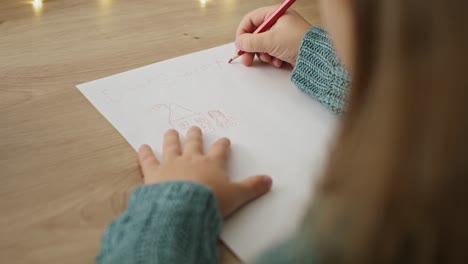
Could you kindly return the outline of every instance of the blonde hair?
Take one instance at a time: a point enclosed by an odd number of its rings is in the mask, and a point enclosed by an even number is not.
[[[466,263],[468,259],[468,59],[468,0],[353,0],[355,24],[357,30],[353,83],[347,111],[343,117],[341,128],[324,177],[318,189],[317,200],[307,224],[312,229],[322,263]]]

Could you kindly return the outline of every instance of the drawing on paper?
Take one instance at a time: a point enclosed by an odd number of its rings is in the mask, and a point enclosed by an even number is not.
[[[175,84],[175,80],[179,81],[202,73],[214,71],[219,71],[223,69],[222,64],[224,63],[217,59],[215,61],[193,68],[183,71],[170,74],[166,73],[162,73],[151,75],[148,79],[135,84],[128,87],[116,87],[106,88],[100,91],[105,99],[109,102],[114,103],[120,103],[125,97],[126,99],[128,93],[132,92],[134,93],[149,88],[156,86],[163,87],[171,86]]]
[[[213,111],[208,111],[208,116],[212,119],[215,124],[215,126],[223,128],[228,128],[236,125],[235,120],[235,119],[231,117],[227,116],[222,112],[219,110],[211,110]]]
[[[109,89],[103,89],[101,92],[104,97],[110,102],[118,102],[122,101],[123,97],[122,91],[119,88],[118,90],[114,89],[113,92],[110,92]]]
[[[174,103],[168,104],[157,104],[152,107],[150,111],[158,112],[165,111],[167,115],[167,121],[169,126],[175,129],[183,131],[188,130],[192,126],[197,126],[201,128],[204,132],[212,132],[218,129],[223,129],[231,127],[236,125],[236,120],[233,118],[224,114],[221,110],[213,110],[209,111],[205,114],[198,112],[193,111],[189,109]]]

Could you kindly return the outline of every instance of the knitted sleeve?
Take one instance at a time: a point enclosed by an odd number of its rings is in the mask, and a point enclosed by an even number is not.
[[[345,69],[336,55],[328,35],[324,30],[319,27],[314,27],[307,32],[303,39],[295,66],[292,74],[291,79],[299,89],[314,97],[323,104],[335,113],[340,114],[344,111],[347,93],[350,82],[350,77]]]
[[[220,233],[222,221],[216,201],[211,191],[202,185],[190,182],[170,182],[138,187],[132,192],[127,209],[107,227],[102,238],[100,252],[96,261],[101,264],[140,263],[203,264],[218,263],[218,249],[216,243]]]

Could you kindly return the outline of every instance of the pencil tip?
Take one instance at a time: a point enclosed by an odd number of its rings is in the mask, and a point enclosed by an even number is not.
[[[240,55],[236,54],[229,60],[228,64],[229,63],[230,63],[237,59]]]

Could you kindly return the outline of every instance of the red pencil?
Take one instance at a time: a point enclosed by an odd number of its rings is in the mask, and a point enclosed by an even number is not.
[[[273,14],[268,17],[253,33],[254,34],[261,33],[266,31],[270,29],[276,22],[287,10],[296,0],[285,0]],[[230,59],[228,63],[230,63],[245,53],[244,51],[238,50],[237,50],[234,56]]]

